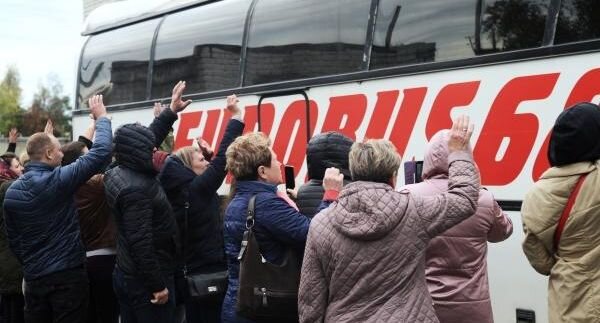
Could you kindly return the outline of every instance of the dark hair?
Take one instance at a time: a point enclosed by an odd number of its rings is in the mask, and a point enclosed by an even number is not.
[[[0,156],[0,160],[1,158],[3,163],[4,162],[7,166],[8,167],[10,167],[13,159],[17,159],[18,162],[19,160],[19,159],[17,155],[11,152],[6,152],[6,153]]]
[[[64,154],[61,165],[64,166],[68,165],[76,161],[80,157],[84,155],[84,149],[87,145],[79,141],[75,141],[66,144],[61,147],[61,150]]]

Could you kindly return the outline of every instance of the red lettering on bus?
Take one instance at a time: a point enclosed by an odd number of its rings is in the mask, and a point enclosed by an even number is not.
[[[391,91],[383,91],[377,93],[378,98],[365,135],[365,139],[378,139],[384,137],[388,124],[389,119],[390,120],[399,95],[399,90],[393,90]]]
[[[565,107],[567,109],[580,102],[591,102],[595,96],[600,94],[600,68],[587,71],[577,82],[573,88],[566,102]],[[548,133],[540,150],[537,157],[533,168],[532,177],[534,181],[537,181],[541,176],[550,166],[547,154],[549,146],[550,133]]]
[[[309,137],[312,137],[318,117],[318,110],[316,102],[311,100],[309,104],[310,122],[307,120],[306,109],[306,103],[303,99],[292,103],[286,110],[279,124],[279,128],[273,144],[273,149],[277,155],[279,160],[285,164],[294,166],[296,170],[300,170],[305,158],[307,143],[307,125],[309,125]],[[286,152],[291,144],[291,150],[288,159],[284,160]],[[297,123],[297,131],[293,139],[292,136]]]
[[[198,127],[202,116],[202,111],[197,111],[193,112],[181,113],[179,117],[180,119],[178,130],[175,138],[174,145],[174,149],[177,149],[181,147],[188,146],[192,144],[192,139],[188,137],[190,130]]]
[[[390,135],[390,140],[395,146],[399,154],[403,156],[414,127],[415,122],[423,103],[427,91],[427,87],[416,88],[406,89],[403,91],[404,95],[399,111],[393,126],[393,129]]]
[[[200,136],[207,142],[211,143],[214,141],[218,123],[221,116],[221,109],[215,109],[206,111],[206,121],[204,127]]]
[[[445,129],[450,129],[452,126],[451,111],[456,107],[463,107],[468,105],[472,102],[476,95],[481,81],[473,81],[469,82],[450,84],[441,89],[434,102],[427,122],[425,131],[427,140],[431,139],[434,134],[440,130]]]
[[[271,103],[261,104],[261,132],[262,132],[269,136],[271,132],[274,120],[275,114],[275,106]],[[258,107],[256,104],[251,106],[246,106],[244,118],[245,127],[243,133],[253,132],[257,128],[258,122]]]
[[[364,118],[367,104],[367,97],[363,94],[353,94],[355,95],[350,95],[331,97],[328,111],[323,124],[321,132],[335,131],[343,134],[354,140],[356,139],[356,131]],[[346,117],[346,121],[344,125],[341,124],[345,116]]]
[[[536,115],[529,113],[515,113],[520,103],[525,101],[540,100],[547,98],[551,94],[560,73],[551,74],[531,75],[512,79],[503,87],[497,96],[483,125],[480,136],[473,152],[476,161],[481,171],[481,180],[483,185],[505,185],[511,183],[520,173],[531,152],[534,143],[537,136],[539,124]],[[501,160],[495,160],[504,138],[509,138],[508,146]]]

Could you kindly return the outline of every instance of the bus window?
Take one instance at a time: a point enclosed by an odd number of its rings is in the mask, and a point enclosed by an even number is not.
[[[173,85],[180,80],[186,80],[188,85],[187,92],[194,93],[238,87],[240,83],[240,57],[245,18],[251,0],[234,0],[214,3],[173,14],[167,17],[160,28],[156,44],[152,80],[152,98],[170,97]]]
[[[475,43],[475,50],[477,54],[481,54],[538,47],[542,44],[548,8],[551,0],[479,0],[483,2],[480,21],[481,34],[479,43]]]
[[[370,67],[372,69],[402,65],[449,60],[475,56],[470,44],[470,40],[474,38],[476,5],[474,0],[381,0],[378,8]]]
[[[562,0],[561,7],[557,24],[554,43],[557,44],[600,38],[600,21],[598,18],[600,15],[600,1],[596,0]]]
[[[152,40],[157,23],[156,19],[91,36],[84,49],[80,67],[78,98],[78,109],[87,108],[87,99],[94,94],[103,94],[105,105],[111,105],[146,100],[148,68]]]
[[[245,85],[250,85],[358,71],[362,68],[364,45],[366,38],[371,1],[361,0],[262,0],[257,3],[250,26],[248,39],[245,76]]]

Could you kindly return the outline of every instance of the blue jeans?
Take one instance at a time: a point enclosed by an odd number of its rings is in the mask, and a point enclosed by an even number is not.
[[[153,297],[152,292],[145,287],[142,279],[135,277],[125,277],[122,271],[115,267],[113,274],[113,287],[119,303],[121,319],[121,323],[152,323],[157,322],[174,323],[175,315],[175,302],[174,283],[173,276],[166,277],[167,287],[169,291],[169,298],[167,303],[161,305],[153,304],[150,302]]]

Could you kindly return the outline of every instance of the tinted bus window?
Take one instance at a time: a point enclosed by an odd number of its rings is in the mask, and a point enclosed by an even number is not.
[[[478,47],[477,53],[481,54],[538,47],[542,45],[547,14],[550,0],[486,0],[482,6],[480,47]]]
[[[562,0],[561,5],[558,22],[555,35],[555,44],[579,41],[600,38],[600,19],[600,1],[596,0]]]
[[[103,94],[105,105],[111,105],[145,100],[147,83],[148,69],[152,39],[157,25],[157,20],[152,20],[92,36],[91,36],[84,50],[80,68],[79,91],[79,108],[87,108],[87,99],[94,94]]]
[[[186,80],[188,88],[185,92],[191,93],[208,91],[236,87],[240,85],[240,57],[245,18],[251,0],[235,0],[216,3],[169,15],[161,25],[156,44],[152,81],[152,98],[170,97],[173,84],[180,80]]]
[[[469,41],[474,40],[476,4],[474,0],[456,0],[452,1],[444,0],[381,0],[378,9],[371,59],[371,68],[377,68],[447,60],[468,57],[475,55]]]
[[[364,45],[366,39],[370,5],[371,1],[361,0],[262,0],[257,3],[251,23],[247,48],[247,58],[245,74],[245,84],[249,85],[357,71],[362,68]]]

